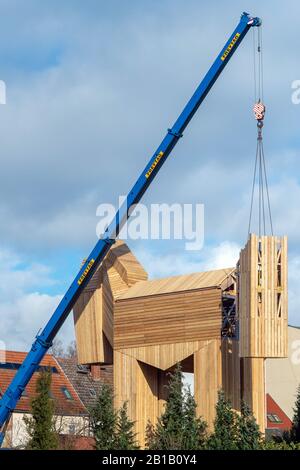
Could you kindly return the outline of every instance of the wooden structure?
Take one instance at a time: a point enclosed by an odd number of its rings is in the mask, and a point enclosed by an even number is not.
[[[239,293],[238,297],[240,326],[240,339],[239,344],[241,357],[287,357],[287,237],[261,236],[251,235],[246,246],[241,252],[239,266]]]
[[[254,412],[262,430],[265,426],[266,417],[265,404],[266,400],[265,381],[265,359],[287,357],[287,348],[288,342],[287,333],[288,329],[287,308],[287,237],[263,236],[252,234],[245,247],[241,252],[238,267],[238,306],[240,331],[239,340],[239,355],[242,359],[243,366],[242,370],[244,387],[244,396]]]
[[[264,365],[265,357],[283,357],[286,353],[285,337],[287,328],[286,238],[266,237],[259,239],[252,235],[236,268],[231,268],[147,281],[147,274],[125,244],[118,242],[110,251],[75,307],[74,315],[79,361],[86,364],[114,363],[114,381],[115,406],[119,408],[124,401],[128,401],[129,416],[135,423],[137,435],[143,447],[145,428],[149,418],[154,424],[165,404],[168,373],[180,361],[184,372],[194,372],[194,391],[198,414],[204,418],[212,430],[218,390],[222,388],[236,410],[240,409],[241,398],[245,399],[254,411],[261,430],[264,431],[265,415],[265,376]],[[238,302],[239,312],[235,309]]]
[[[78,361],[82,364],[93,364],[98,363],[107,364],[111,364],[113,359],[113,344],[114,340],[113,325],[113,318],[114,304],[117,297],[128,290],[137,281],[147,279],[147,274],[143,268],[125,244],[119,241],[111,248],[104,261],[92,278],[89,284],[77,302],[73,310],[77,346],[78,350]]]
[[[223,289],[228,288],[228,281],[234,269],[230,269],[180,276],[159,280],[139,282],[118,298],[115,305],[114,318],[114,373],[116,401],[117,407],[125,400],[131,401],[131,414],[137,422],[137,431],[142,443],[145,427],[149,418],[154,423],[164,402],[166,373],[180,361],[184,370],[194,372],[197,383],[195,389],[199,414],[205,417],[210,426],[212,426],[218,389],[222,386],[221,354],[222,302]],[[140,393],[136,391],[136,400],[131,400],[132,392],[131,387],[137,383],[132,374],[136,374],[138,381],[144,392]],[[126,374],[120,378],[120,370]],[[148,397],[151,390],[151,404]],[[204,401],[201,397],[207,397]]]

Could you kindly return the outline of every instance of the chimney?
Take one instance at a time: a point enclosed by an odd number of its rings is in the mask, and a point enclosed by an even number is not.
[[[98,381],[101,379],[101,368],[100,364],[91,364],[91,373],[93,380]]]

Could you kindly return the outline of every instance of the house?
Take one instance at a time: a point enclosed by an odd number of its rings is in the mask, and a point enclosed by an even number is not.
[[[36,384],[39,372],[46,369],[50,368],[52,374],[51,397],[54,401],[55,405],[55,425],[57,430],[60,435],[86,435],[88,431],[87,418],[87,410],[79,395],[57,360],[52,356],[47,354],[44,358],[27,386],[12,415],[8,425],[4,445],[5,447],[20,448],[24,447],[27,441],[28,436],[23,418],[30,415],[31,409],[30,402],[36,393]],[[20,367],[27,353],[22,352],[6,351],[5,361],[0,363],[0,396],[4,393],[12,380],[16,372]]]
[[[80,399],[88,411],[95,403],[99,394],[102,383],[105,383],[111,386],[113,385],[113,372],[112,365],[103,366],[97,365],[86,366],[84,365],[78,365],[77,360],[74,356],[69,358],[56,358],[62,369],[70,382],[76,391]]]
[[[267,427],[266,432],[270,435],[281,435],[284,431],[291,430],[292,422],[286,414],[275,401],[269,393],[266,397],[267,405]]]
[[[297,390],[300,384],[300,329],[299,327],[288,325],[288,354],[286,358],[280,358],[275,361],[272,359],[266,359],[266,389],[269,394],[283,411],[288,416],[289,420],[293,420],[293,409],[295,405]]]

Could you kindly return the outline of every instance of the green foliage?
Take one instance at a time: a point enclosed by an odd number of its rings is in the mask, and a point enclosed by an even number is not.
[[[116,426],[117,422],[117,414],[114,410],[113,403],[113,392],[110,386],[103,384],[96,403],[90,410],[90,424],[95,440],[95,446],[97,450],[111,450],[115,449]]]
[[[189,389],[185,390],[183,383],[183,375],[179,364],[170,378],[165,409],[155,426],[149,421],[146,428],[146,448],[153,450],[195,450],[199,449],[216,450],[300,450],[300,442],[296,440],[298,436],[300,419],[300,387],[299,387],[294,411],[293,432],[286,433],[280,438],[275,438],[264,441],[250,407],[245,402],[241,402],[241,414],[234,411],[229,400],[225,396],[224,391],[219,391],[214,426],[214,432],[208,437],[206,423],[196,416],[196,403]],[[96,441],[96,448],[100,450],[137,450],[136,436],[133,429],[134,423],[128,419],[126,402],[119,411],[115,412],[113,406],[113,392],[109,386],[103,384],[97,403],[90,412],[91,425]]]
[[[254,416],[246,402],[242,401],[241,406],[241,415],[237,417],[237,446],[239,450],[257,450],[261,448],[262,442],[262,437],[257,424]]]
[[[36,383],[36,396],[31,401],[32,417],[23,417],[29,437],[29,439],[26,448],[32,450],[52,450],[58,448],[58,437],[56,432],[55,432],[53,419],[54,409],[54,404],[50,397],[51,384],[52,376],[50,370],[41,372]]]
[[[213,434],[209,438],[207,444],[207,448],[211,450],[238,450],[238,424],[237,415],[232,409],[230,401],[226,399],[223,391],[218,391],[218,401],[216,407],[216,417],[214,423],[214,430]]]
[[[196,410],[197,406],[194,398],[191,393],[189,388],[186,393],[184,404],[184,416],[183,439],[184,450],[190,450],[201,449],[205,448],[207,425],[201,418],[197,418],[196,414]]]
[[[120,409],[118,414],[117,421],[115,437],[115,442],[114,447],[118,450],[136,450],[139,448],[136,442],[136,435],[133,430],[134,422],[130,421],[128,417],[127,410],[127,403],[126,401]]]
[[[157,441],[156,443],[157,438],[156,435],[156,430],[153,424],[149,419],[146,426],[145,435],[145,445],[146,449],[154,450],[158,450],[156,448]]]
[[[288,442],[284,440],[279,440],[279,441],[272,439],[263,442],[261,448],[264,450],[300,450],[300,444],[298,443]]]
[[[300,386],[299,384],[297,392],[295,405],[293,411],[294,411],[293,422],[291,431],[290,436],[291,441],[295,443],[300,443]]]
[[[146,429],[146,444],[149,449],[156,450],[186,450],[203,448],[206,432],[206,424],[200,419],[196,417],[196,403],[190,392],[185,393],[183,385],[183,375],[179,364],[172,375],[170,373],[170,380],[168,386],[168,396],[164,410],[155,427],[149,422]]]
[[[111,387],[103,383],[96,403],[90,410],[90,424],[95,440],[95,446],[97,450],[134,450],[138,449],[136,441],[136,436],[133,430],[134,424],[133,422],[129,420],[127,412],[127,403],[124,403],[118,412],[114,411],[113,400],[113,391]]]
[[[216,407],[216,416],[214,424],[214,431],[207,441],[207,449],[220,450],[258,450],[262,448],[262,437],[254,416],[249,407],[243,400],[241,404],[241,413],[239,414],[233,410],[230,401],[225,396],[224,391],[219,391],[218,396],[218,401]]]

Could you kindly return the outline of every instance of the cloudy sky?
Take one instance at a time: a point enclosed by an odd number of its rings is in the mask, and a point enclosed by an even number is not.
[[[100,0],[0,0],[0,77],[7,85],[7,104],[0,106],[1,165],[0,180],[0,337],[10,349],[27,349],[39,328],[43,326],[71,281],[81,262],[96,241],[96,209],[99,203],[116,203],[118,196],[127,192],[192,93],[236,25],[243,9],[263,18],[264,91],[267,113],[264,132],[275,233],[289,235],[290,324],[299,324],[300,232],[300,207],[299,133],[300,107],[292,103],[292,82],[300,78],[300,6],[297,0],[232,1],[228,4],[217,0],[207,2],[196,0],[113,0],[109,2]],[[253,40],[251,31],[214,87],[144,199],[145,203],[203,203],[205,207],[205,245],[199,252],[187,252],[182,241],[133,241],[128,243],[152,276],[162,276],[235,265],[240,247],[246,242],[256,141],[256,126],[252,116],[253,94]],[[72,321],[68,320],[60,335],[67,344],[73,336]]]

